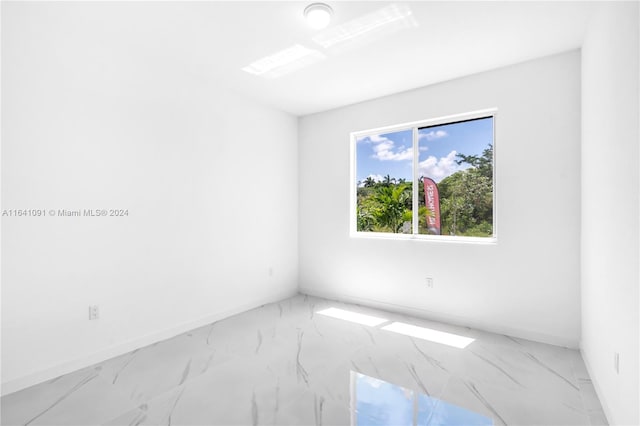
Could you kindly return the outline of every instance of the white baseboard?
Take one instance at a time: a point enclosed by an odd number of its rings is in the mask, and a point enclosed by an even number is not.
[[[258,307],[267,304],[283,300],[298,294],[297,289],[272,295],[220,312],[210,314],[196,320],[185,322],[174,327],[152,333],[111,346],[84,357],[76,359],[6,382],[1,384],[1,395],[3,396],[55,378],[68,373],[97,364],[114,357],[119,356],[145,346],[174,337],[183,333]]]
[[[325,291],[307,288],[302,285],[299,289],[300,293],[322,298],[352,303],[397,313],[409,315],[430,320],[437,321],[454,325],[473,328],[479,330],[500,334],[573,349],[578,349],[578,342],[570,339],[549,335],[528,330],[525,330],[478,321],[476,319],[427,310],[413,306],[395,304],[369,298],[365,298],[340,292]]]

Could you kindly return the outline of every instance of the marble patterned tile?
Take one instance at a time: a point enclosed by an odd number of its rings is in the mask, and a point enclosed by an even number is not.
[[[608,422],[605,415],[604,415],[603,411],[591,411],[593,412],[589,412],[589,417],[590,425],[595,426],[608,426]]]
[[[575,350],[576,351],[571,351],[571,355],[573,368],[573,372],[575,377],[579,384],[580,379],[589,379],[589,375],[585,364],[581,356],[579,351]]]
[[[461,379],[453,377],[448,383],[446,388],[438,398],[442,400],[470,411],[491,418],[495,425],[501,425],[508,424],[504,419],[504,414],[497,410],[495,403],[491,396],[483,394],[483,387],[468,380]]]
[[[318,395],[323,406],[343,405],[348,406],[348,384],[344,386],[347,391],[342,404],[339,399],[321,395],[317,389],[297,384],[278,375],[273,370],[262,365],[247,365],[244,359],[221,366],[215,367],[203,375],[167,392],[161,394],[141,405],[134,411],[111,421],[109,425],[128,424],[152,425],[165,424],[198,425],[207,424],[237,425],[260,424],[303,424],[308,414],[305,405],[311,410],[310,395]]]
[[[357,416],[353,377],[366,376],[415,395],[415,418],[426,424],[437,424],[461,418],[483,420],[490,419],[496,424],[553,425],[607,424],[579,353],[573,350],[345,303],[299,295],[279,302],[267,305],[225,319],[2,398],[2,424],[49,424],[156,425],[160,424],[209,425],[260,424],[289,425],[350,424]],[[400,322],[475,339],[464,349],[384,330],[384,326],[392,322]],[[386,322],[377,326],[367,326],[319,314],[318,311],[331,307],[384,318]],[[393,410],[393,404],[383,404],[385,410]],[[379,413],[393,418],[397,413]]]
[[[415,350],[413,346],[395,345],[396,351],[388,350],[395,347],[390,346],[373,351],[361,351],[352,358],[351,370],[409,389],[431,396],[439,396],[450,379],[451,373],[435,358],[425,359],[422,351]],[[405,339],[411,339],[401,336]]]
[[[488,350],[480,345],[471,348],[464,353],[465,365],[456,372],[456,376],[482,386],[497,387],[514,392],[525,391],[535,395],[550,397],[561,400],[569,406],[579,410],[584,410],[579,389],[575,381],[574,376],[566,361],[556,360],[549,361],[549,357],[537,356],[533,355],[529,352],[505,347],[502,351]],[[566,354],[563,348],[557,348],[560,352]]]
[[[584,407],[587,411],[592,412],[602,412],[603,410],[599,400],[597,396],[595,388],[589,378],[583,378],[579,380],[579,386]]]
[[[291,400],[284,403],[283,407],[278,411],[277,422],[272,424],[296,426],[299,425],[346,425],[350,423],[351,415],[349,401],[344,401],[328,398],[320,392],[316,392],[307,390],[296,394]]]
[[[139,408],[135,408],[118,415],[114,418],[113,418],[101,424],[105,426],[128,426],[141,425],[146,418],[146,412]]]
[[[6,396],[2,397],[2,425],[86,425],[99,424],[109,419],[115,413],[126,411],[135,408],[134,404],[127,398],[116,390],[98,374],[100,367],[95,367],[78,371]]]
[[[187,334],[183,334],[176,337],[138,350],[110,360],[102,364],[100,375],[124,395],[136,404],[143,402],[165,391],[181,385],[187,380],[204,372],[213,364],[221,362],[217,359],[214,348],[207,346],[205,342]]]
[[[496,425],[583,425],[588,424],[588,416],[583,409],[570,406],[563,400],[547,396],[535,390],[524,389],[516,391],[484,384],[476,383],[469,379],[452,378],[441,398],[448,402],[491,418]]]

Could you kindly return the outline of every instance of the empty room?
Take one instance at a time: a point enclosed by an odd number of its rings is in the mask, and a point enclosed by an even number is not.
[[[1,1],[1,425],[640,425],[640,59],[640,1],[324,1]]]

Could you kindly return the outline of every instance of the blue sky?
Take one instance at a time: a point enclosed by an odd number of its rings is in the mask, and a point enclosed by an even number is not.
[[[469,167],[465,165],[458,166],[455,162],[457,152],[467,155],[480,155],[485,148],[493,141],[493,118],[482,119],[423,128],[419,130],[419,171],[421,175],[432,178],[437,182],[459,170]],[[413,157],[412,138],[411,129],[397,132],[372,135],[359,138],[356,142],[356,181],[362,181],[371,175],[375,180],[380,180],[387,174],[395,178],[403,178],[408,181],[412,181],[412,161]]]

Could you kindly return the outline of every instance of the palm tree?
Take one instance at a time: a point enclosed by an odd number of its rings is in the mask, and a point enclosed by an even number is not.
[[[407,184],[401,184],[393,187],[389,186],[381,186],[377,187],[373,198],[377,206],[376,211],[377,220],[380,225],[390,228],[392,232],[397,233],[401,228],[407,200],[411,195],[407,189]]]
[[[372,187],[374,186],[376,182],[373,178],[374,177],[368,176],[364,181],[364,187]]]

